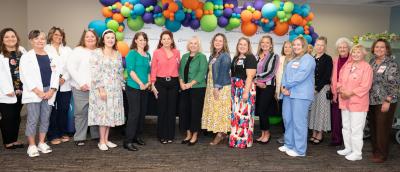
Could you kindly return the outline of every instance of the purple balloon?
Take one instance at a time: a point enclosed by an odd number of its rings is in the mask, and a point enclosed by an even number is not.
[[[161,7],[157,5],[157,6],[154,7],[154,13],[161,13],[162,12],[162,8]]]
[[[223,12],[223,16],[228,17],[230,17],[232,15],[233,11],[231,8],[225,8]]]
[[[145,23],[152,23],[154,19],[153,16],[153,14],[149,12],[148,12],[144,13],[144,14],[142,18]]]
[[[182,22],[182,25],[185,27],[189,27],[190,26],[191,16],[188,12],[185,16],[185,18]]]
[[[196,19],[193,19],[190,23],[190,27],[194,30],[198,29],[200,26],[200,21]]]
[[[312,33],[311,36],[313,40],[315,40],[320,36],[316,33]]]
[[[315,33],[313,26],[309,26],[309,32],[311,33]]]
[[[223,4],[234,4],[235,8],[236,7],[238,6],[238,1],[236,0],[223,0]]]
[[[119,0],[99,0],[102,5],[105,6],[110,6],[117,2],[119,2]]]
[[[261,10],[264,5],[264,0],[255,0],[255,1],[253,5],[255,9],[261,11]]]
[[[163,10],[167,10],[169,6],[169,3],[165,3],[163,6]]]
[[[249,6],[253,7],[253,3],[251,2],[245,2],[243,5],[242,9],[245,10],[243,9],[247,9],[248,5]]]
[[[240,8],[236,7],[233,9],[233,11],[234,13],[239,14],[240,14],[242,10]]]
[[[225,17],[222,16],[218,18],[218,24],[220,27],[224,27],[228,25],[229,23],[228,19]]]
[[[140,0],[140,2],[143,6],[147,7],[152,5],[153,6],[157,5],[157,0]]]

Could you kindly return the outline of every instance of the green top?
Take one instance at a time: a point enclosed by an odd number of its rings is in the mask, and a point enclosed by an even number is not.
[[[197,83],[191,88],[202,88],[206,87],[206,81],[205,79],[208,67],[208,65],[206,57],[203,53],[199,52],[193,57],[193,58],[189,66],[188,82],[190,82],[194,79]],[[183,81],[184,75],[184,69],[191,53],[187,53],[182,56],[182,58],[180,64],[179,72],[179,76]]]
[[[136,83],[130,75],[131,71],[134,71],[143,84],[146,84],[148,81],[149,83],[148,76],[150,73],[150,54],[146,51],[147,56],[143,56],[135,50],[130,50],[127,56],[126,57],[126,69],[128,73],[127,82],[128,86],[136,89],[140,89],[140,87],[138,83]]]

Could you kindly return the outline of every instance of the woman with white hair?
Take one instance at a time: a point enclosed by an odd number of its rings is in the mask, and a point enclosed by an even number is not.
[[[342,135],[342,125],[341,112],[339,108],[338,96],[337,91],[337,83],[339,79],[339,73],[344,64],[347,62],[349,55],[350,50],[353,44],[352,43],[348,38],[342,37],[337,40],[335,45],[339,56],[337,58],[333,59],[333,68],[331,82],[331,90],[333,95],[332,99],[331,118],[331,141],[330,145],[334,146],[338,146],[341,145],[343,140]]]
[[[187,47],[188,53],[183,55],[180,63],[179,72],[179,77],[181,92],[180,103],[180,128],[186,132],[186,138],[180,143],[185,144],[187,143],[190,146],[197,143],[197,136],[201,126],[201,120],[205,94],[206,88],[205,76],[207,71],[207,60],[205,55],[201,51],[201,46],[200,39],[196,36],[191,38],[188,42]]]

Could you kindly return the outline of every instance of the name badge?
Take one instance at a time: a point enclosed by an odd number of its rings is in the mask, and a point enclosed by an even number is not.
[[[300,62],[292,62],[294,63],[290,66],[295,69],[296,69],[300,66]]]
[[[241,59],[237,61],[237,65],[243,65],[244,63],[243,59]]]
[[[377,72],[377,73],[381,74],[382,73],[386,70],[387,66],[380,66]]]

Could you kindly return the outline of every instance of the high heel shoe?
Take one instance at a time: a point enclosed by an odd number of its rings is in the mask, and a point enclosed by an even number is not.
[[[188,146],[193,146],[199,141],[197,140],[193,142],[189,141]]]
[[[222,142],[220,141],[223,141],[225,139],[225,135],[223,134],[217,134],[215,138],[214,139],[214,140],[209,144],[213,146],[218,144]]]
[[[190,141],[190,139],[186,140],[185,139],[181,141],[181,144],[188,144]]]

